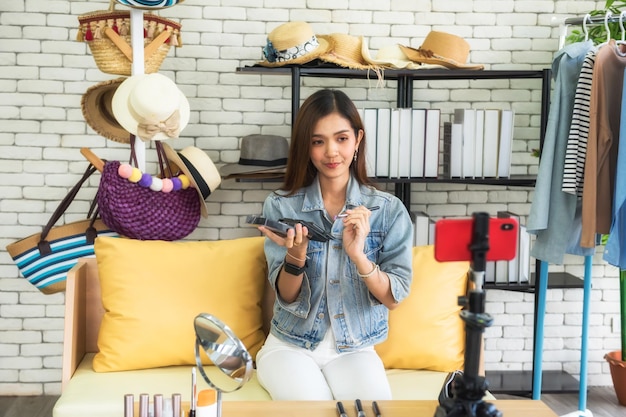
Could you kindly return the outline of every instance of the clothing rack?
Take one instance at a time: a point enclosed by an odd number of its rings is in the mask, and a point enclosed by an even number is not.
[[[586,15],[582,17],[578,17],[566,18],[563,22],[564,25],[582,25],[586,20],[588,24],[592,25],[603,24],[606,22],[611,23],[616,23],[620,22],[620,16],[622,21],[626,20],[626,12],[622,12],[621,14],[617,15],[612,14],[611,15],[609,11],[609,16],[603,15],[605,16],[598,15],[594,16]]]
[[[591,411],[586,408],[587,398],[587,388],[588,336],[591,293],[592,265],[592,256],[588,255],[584,257],[584,272],[582,325],[580,371],[579,392],[579,410],[561,417],[593,416]],[[533,386],[532,399],[540,399],[542,380],[542,361],[544,322],[548,274],[548,263],[540,260],[537,294],[538,305],[536,322],[538,330],[537,337],[534,348],[535,361],[533,365]],[[626,11],[617,15],[607,12],[604,16],[600,15],[592,16],[590,14],[580,17],[567,18],[559,24],[560,28],[560,37],[559,50],[564,47],[568,26],[575,25],[582,25],[585,30],[587,25],[595,25],[613,23],[619,23],[624,35],[624,24],[626,20]]]
[[[608,25],[608,23],[619,23],[622,29],[626,23],[626,11],[623,11],[619,14],[612,14],[609,10],[604,16],[600,15],[591,16],[590,14],[580,17],[575,17],[567,18],[560,22],[554,21],[555,25],[560,25],[559,50],[563,48],[567,34],[567,26],[577,26],[596,25],[603,24]],[[621,31],[624,33],[624,30]]]

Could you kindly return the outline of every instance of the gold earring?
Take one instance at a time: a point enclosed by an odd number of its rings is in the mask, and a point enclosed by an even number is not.
[[[356,150],[355,151],[353,159],[355,163],[357,160],[358,149]]]

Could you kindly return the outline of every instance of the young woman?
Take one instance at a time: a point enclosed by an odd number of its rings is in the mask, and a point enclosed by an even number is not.
[[[263,216],[271,220],[288,218],[311,222],[334,237],[326,242],[310,239],[307,227],[299,223],[284,238],[262,226],[258,227],[266,237],[265,251],[269,268],[269,279],[277,293],[270,334],[257,357],[257,376],[274,400],[391,399],[391,392],[382,362],[373,347],[387,338],[388,311],[395,308],[408,294],[412,277],[412,226],[407,210],[399,199],[370,185],[366,173],[364,128],[356,107],[342,91],[325,89],[314,93],[301,105],[293,130],[284,185],[264,201]]]

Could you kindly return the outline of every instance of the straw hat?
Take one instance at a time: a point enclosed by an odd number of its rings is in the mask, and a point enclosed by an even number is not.
[[[353,69],[374,69],[377,65],[367,62],[364,58],[362,52],[363,45],[367,43],[361,35],[359,37],[341,33],[334,33],[326,36],[331,40],[332,48],[320,56],[321,60],[326,62],[333,63],[342,67]]]
[[[367,42],[365,40],[362,45],[361,53],[364,60],[370,64],[382,67],[396,69],[418,69],[423,68],[421,64],[409,60],[398,44],[394,44],[382,47],[378,51],[375,59],[371,56]]]
[[[466,63],[469,56],[470,46],[464,39],[455,35],[443,32],[431,31],[426,37],[422,45],[417,49],[401,45],[399,46],[405,54],[411,61],[428,64],[438,64],[451,69],[484,69],[483,65]]]
[[[123,128],[116,119],[113,113],[112,106],[112,98],[120,84],[127,78],[121,77],[116,79],[104,81],[89,87],[83,95],[81,101],[81,107],[84,118],[87,123],[95,132],[104,137],[120,143],[130,143],[130,133]]]
[[[116,2],[122,5],[128,6],[132,8],[141,9],[151,10],[168,8],[184,1],[185,0],[116,0]]]
[[[220,172],[223,177],[228,177],[234,175],[262,173],[284,173],[286,168],[289,146],[287,139],[281,136],[253,134],[242,138],[240,156],[238,163],[228,164],[224,165],[220,168]]]
[[[220,174],[207,153],[199,148],[193,146],[189,146],[178,152],[165,143],[162,143],[166,156],[170,162],[183,172],[188,178],[191,184],[197,191],[200,201],[201,213],[203,217],[208,217],[208,210],[205,200],[217,189],[221,182]]]
[[[144,140],[164,140],[178,137],[181,130],[187,125],[190,115],[190,109],[188,100],[171,79],[159,73],[141,74],[130,76],[117,88],[112,100],[113,113],[120,125],[129,132]]]
[[[331,46],[328,38],[322,35],[317,37],[308,23],[300,21],[284,23],[277,27],[268,34],[266,46],[262,49],[265,60],[258,63],[259,65],[269,67],[278,67],[291,64],[304,64],[318,58],[329,50]]]

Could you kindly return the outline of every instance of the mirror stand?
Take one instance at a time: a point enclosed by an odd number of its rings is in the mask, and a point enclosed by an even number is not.
[[[195,350],[195,358],[197,367],[207,384],[216,390],[217,411],[215,417],[221,417],[222,403],[222,393],[235,391],[242,387],[252,376],[253,366],[252,358],[242,342],[227,325],[214,316],[206,313],[200,313],[194,320],[194,326],[196,335]],[[204,368],[200,353],[201,347],[211,361],[221,372],[215,374],[212,381],[208,376]]]

